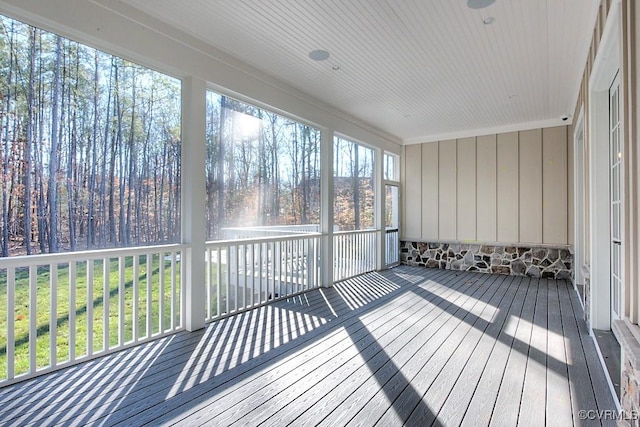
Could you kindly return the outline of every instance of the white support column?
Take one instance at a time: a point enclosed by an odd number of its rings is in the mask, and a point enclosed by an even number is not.
[[[320,230],[322,234],[320,254],[320,278],[322,287],[329,287],[333,285],[333,238],[334,216],[334,185],[333,174],[334,174],[333,165],[334,161],[333,146],[334,133],[330,130],[322,130],[321,149],[321,225]]]
[[[186,256],[182,261],[186,263],[185,294],[185,323],[187,331],[193,331],[203,328],[205,324],[205,246],[206,236],[205,209],[206,192],[205,188],[206,130],[205,114],[206,92],[206,86],[205,81],[191,77],[182,79],[182,136],[181,201],[182,243],[187,245]]]
[[[374,222],[378,237],[376,259],[376,270],[383,270],[386,266],[386,238],[385,215],[385,206],[386,202],[384,172],[384,150],[378,148],[375,149],[374,172],[374,201],[375,205],[374,216]]]

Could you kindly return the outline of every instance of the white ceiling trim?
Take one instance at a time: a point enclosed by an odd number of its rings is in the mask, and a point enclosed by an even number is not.
[[[465,131],[435,135],[431,135],[423,137],[408,138],[403,140],[403,145],[408,145],[458,139],[481,136],[537,129],[568,125],[572,124],[572,117],[567,120],[556,119],[522,123],[504,126],[481,129],[477,129]]]

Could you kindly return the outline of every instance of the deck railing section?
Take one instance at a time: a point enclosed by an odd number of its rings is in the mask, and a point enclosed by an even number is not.
[[[344,231],[334,233],[333,238],[333,276],[334,282],[347,279],[376,269],[377,235],[377,230],[359,230],[355,231]]]
[[[168,245],[0,258],[0,386],[8,384],[184,329],[184,282],[186,262],[182,262],[186,245]],[[318,225],[276,227],[256,227],[229,230],[232,240],[206,242],[205,256],[206,278],[206,322],[253,308],[273,300],[285,298],[320,286],[320,244],[323,234],[317,233]],[[333,282],[375,270],[379,231],[375,230],[333,232]],[[385,231],[387,266],[398,262],[398,229]]]
[[[207,293],[206,302],[208,322],[224,316],[246,310],[273,300],[280,299],[315,288],[319,286],[319,264],[318,260],[320,239],[321,235],[308,233],[273,237],[267,237],[237,240],[213,241],[206,243],[206,283]]]
[[[184,274],[181,259],[184,247],[180,245],[157,246],[0,258],[0,386],[40,374],[183,329],[182,280]]]

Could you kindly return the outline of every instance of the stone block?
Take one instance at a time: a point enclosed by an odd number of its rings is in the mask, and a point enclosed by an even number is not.
[[[547,254],[547,250],[544,248],[534,248],[532,251],[532,255],[534,259],[538,259],[541,260],[545,258]]]
[[[529,267],[527,270],[526,275],[530,277],[539,278],[541,274],[540,270],[538,267],[534,266],[529,266]]]
[[[426,263],[426,267],[429,268],[439,268],[440,263],[436,260],[432,259],[429,259]]]
[[[507,266],[494,266],[491,268],[491,272],[493,273],[502,274],[506,274],[506,275],[510,274],[510,268]]]
[[[517,260],[511,263],[511,270],[512,274],[517,275],[525,275],[527,268],[526,264],[521,260]]]

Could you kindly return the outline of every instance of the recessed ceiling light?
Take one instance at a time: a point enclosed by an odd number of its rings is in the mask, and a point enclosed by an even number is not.
[[[472,9],[480,9],[485,8],[489,6],[495,2],[495,0],[467,0],[467,6]]]
[[[323,50],[314,50],[309,53],[309,58],[315,61],[323,61],[328,59],[330,55],[327,51]]]
[[[482,20],[483,24],[488,25],[492,24],[495,20],[496,19],[492,16],[488,16],[490,17],[487,17]]]

